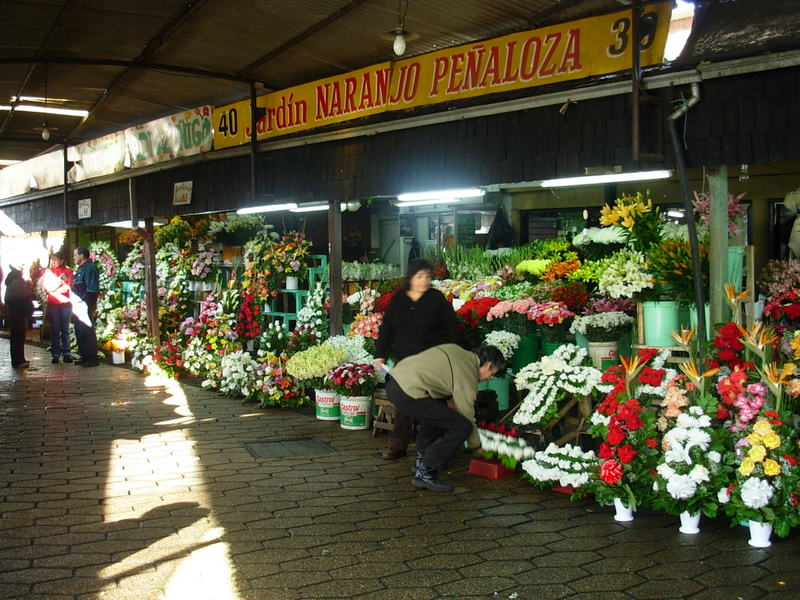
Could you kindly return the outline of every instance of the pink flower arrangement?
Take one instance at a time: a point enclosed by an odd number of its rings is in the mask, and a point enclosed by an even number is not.
[[[362,396],[371,396],[374,391],[376,386],[375,371],[371,365],[359,363],[346,363],[333,369],[326,374],[324,380],[324,384],[327,389],[331,389],[343,396],[351,397]]]
[[[537,303],[533,304],[528,311],[528,318],[540,325],[553,326],[561,324],[566,320],[576,317],[574,313],[568,309],[563,302],[552,302]]]
[[[630,315],[634,314],[635,308],[634,302],[629,298],[609,298],[600,296],[591,298],[586,308],[584,309],[583,314],[587,316],[595,314],[610,312],[623,312]]]
[[[741,231],[735,219],[742,217],[745,213],[744,209],[740,204],[740,200],[746,196],[746,193],[742,193],[737,196],[730,194],[728,196],[728,231],[729,235],[738,235]],[[694,192],[695,199],[693,203],[695,211],[700,217],[704,224],[708,225],[710,221],[710,194],[706,192],[700,193]]]
[[[377,339],[382,321],[383,317],[383,313],[376,312],[368,315],[364,315],[360,314],[356,316],[350,331],[352,335],[360,335],[366,338]]]
[[[486,319],[487,321],[491,321],[496,318],[504,318],[509,316],[512,312],[522,315],[528,315],[529,311],[536,303],[530,298],[512,301],[510,300],[502,301],[495,305],[488,311]]]
[[[759,414],[766,401],[766,386],[762,383],[753,383],[746,386],[745,391],[738,394],[732,403],[734,407],[738,409],[735,422],[730,427],[731,431],[736,432],[747,430],[747,424]]]

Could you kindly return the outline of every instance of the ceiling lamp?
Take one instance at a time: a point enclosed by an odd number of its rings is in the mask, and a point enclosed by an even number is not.
[[[239,209],[235,212],[240,215],[251,214],[289,210],[298,208],[297,203],[281,203],[283,204],[264,205]]]
[[[460,202],[460,198],[438,198],[434,199],[402,201],[398,201],[396,205],[399,208],[403,208],[415,206],[437,205],[442,204],[448,204]]]
[[[322,203],[318,204],[301,204],[296,208],[288,209],[294,213],[312,212],[321,211],[328,211],[329,207],[328,203]]]
[[[560,187],[565,187],[598,184],[622,182],[655,180],[669,178],[672,174],[670,170],[654,170],[652,171],[643,171],[624,173],[613,173],[601,175],[591,175],[556,179],[544,180],[541,183],[541,187],[545,188]]]
[[[405,28],[405,21],[408,8],[408,0],[398,0],[398,19],[396,27],[391,31],[381,34],[382,38],[392,42],[393,51],[396,56],[401,56],[405,53],[407,42],[413,41],[419,37],[418,35],[407,31]]]

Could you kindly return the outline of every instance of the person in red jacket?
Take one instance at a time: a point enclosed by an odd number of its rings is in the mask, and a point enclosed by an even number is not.
[[[66,257],[62,250],[52,256],[50,266],[42,276],[42,285],[47,294],[47,311],[50,321],[50,331],[52,363],[57,364],[62,354],[64,363],[74,362],[71,356],[69,328],[72,312],[72,308],[69,296],[74,272],[66,264]]]

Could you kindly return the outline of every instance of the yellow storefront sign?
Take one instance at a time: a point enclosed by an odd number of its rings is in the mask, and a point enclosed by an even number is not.
[[[380,113],[573,80],[625,70],[631,68],[631,10],[514,34],[478,43],[451,48],[399,61],[388,62],[257,97],[257,105],[266,111],[256,124],[257,138],[261,140]],[[246,143],[250,140],[251,125],[249,100],[214,108],[214,148],[219,149]],[[671,1],[646,7],[642,24],[641,65],[661,64],[669,25]]]

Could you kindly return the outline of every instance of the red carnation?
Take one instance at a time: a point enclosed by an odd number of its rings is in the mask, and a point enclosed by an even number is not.
[[[612,485],[619,483],[623,475],[623,469],[620,463],[614,459],[608,459],[600,465],[599,475],[602,481],[607,484]]]
[[[622,442],[626,438],[624,431],[619,427],[612,424],[609,428],[607,438],[608,443],[612,445],[616,445]]]
[[[599,450],[597,454],[599,458],[606,459],[612,458],[614,455],[614,449],[607,443],[603,442],[600,446]]]
[[[794,457],[788,454],[784,454],[784,457],[791,466],[797,466],[798,462],[798,460]]]
[[[649,438],[645,440],[645,444],[652,449],[656,449],[657,444],[656,440],[653,438]]]
[[[633,459],[638,453],[634,450],[632,446],[627,444],[618,448],[618,456],[620,461],[625,464],[630,463]]]

